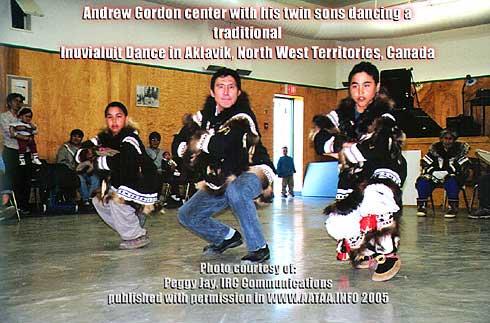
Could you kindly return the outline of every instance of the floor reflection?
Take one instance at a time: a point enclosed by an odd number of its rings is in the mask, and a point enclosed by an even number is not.
[[[0,225],[0,322],[114,321],[141,322],[153,321],[172,322],[279,322],[283,321],[336,322],[488,322],[490,264],[488,246],[490,242],[490,221],[470,220],[463,214],[454,219],[444,219],[440,212],[425,218],[416,218],[414,208],[405,207],[401,228],[401,252],[402,268],[398,276],[389,282],[379,283],[370,281],[370,270],[355,270],[347,263],[335,260],[335,243],[325,232],[323,210],[329,199],[295,197],[287,199],[277,199],[270,205],[259,209],[259,217],[272,253],[270,264],[278,266],[280,273],[236,274],[228,270],[211,274],[201,273],[201,264],[240,266],[239,260],[246,252],[244,245],[219,256],[204,256],[201,250],[206,243],[179,225],[175,209],[149,219],[147,226],[153,243],[147,248],[134,251],[118,251],[118,237],[94,215],[62,216],[24,219],[19,223]],[[261,301],[253,304],[176,305],[166,304],[140,305],[108,305],[108,295],[124,293],[171,294],[178,293],[200,297],[205,294],[260,294]],[[357,301],[351,299],[344,304],[296,304],[292,300],[282,304],[275,296],[296,294],[304,297],[316,293],[322,297],[340,295],[356,295]],[[205,280],[218,282],[218,288],[182,290],[164,287],[164,278],[201,282]],[[313,280],[332,283],[327,289],[303,288],[285,284],[289,279],[302,283]],[[277,281],[288,286],[274,289],[243,287],[245,281]],[[224,212],[218,219],[237,227],[238,223],[230,212]],[[236,288],[220,288],[221,279],[237,280]]]

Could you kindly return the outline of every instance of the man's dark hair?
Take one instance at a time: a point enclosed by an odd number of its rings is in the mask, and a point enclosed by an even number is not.
[[[18,97],[23,101],[25,100],[25,98],[22,94],[18,93],[12,93],[8,94],[8,95],[6,99],[6,102],[7,104],[10,103],[10,102]]]
[[[232,76],[234,79],[236,83],[238,90],[242,91],[241,90],[241,80],[239,74],[234,70],[227,68],[222,68],[217,71],[214,74],[211,80],[210,89],[214,91],[214,86],[217,78],[220,77]]]
[[[82,138],[84,137],[84,132],[80,129],[73,129],[70,134],[70,137],[74,136],[78,136]]]
[[[155,138],[159,141],[161,140],[161,136],[158,132],[154,131],[155,132],[151,132],[149,136],[149,138],[150,142],[153,138]]]
[[[349,75],[348,81],[350,86],[350,84],[353,76],[358,73],[364,72],[374,78],[375,84],[379,84],[379,72],[376,66],[369,62],[361,62],[353,67]]]

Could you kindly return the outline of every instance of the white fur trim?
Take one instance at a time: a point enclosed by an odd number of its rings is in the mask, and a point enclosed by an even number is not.
[[[388,113],[384,113],[381,117],[388,118],[394,121],[395,123],[396,121],[396,120],[394,116],[392,114]]]
[[[76,152],[75,156],[75,160],[78,164],[79,163],[81,162],[80,158],[80,154],[83,149],[78,149]],[[93,143],[96,147],[97,145],[98,147],[99,143],[98,137],[94,137],[89,140],[89,141]]]
[[[345,198],[351,193],[353,192],[353,189],[337,189],[336,198],[337,200],[341,200]]]
[[[384,254],[388,254],[392,252],[394,248],[393,241],[391,234],[388,233],[378,238],[378,242],[376,246],[376,251],[379,253]]]
[[[360,228],[360,224],[361,216],[357,209],[346,215],[340,215],[336,213],[330,213],[325,223],[326,230],[330,236],[337,240],[343,239],[347,239],[359,236],[361,232]]]
[[[74,157],[76,162],[79,163],[81,163],[80,156],[80,154],[83,149],[78,149],[76,152]]]
[[[357,146],[357,144],[354,144],[349,147],[343,149],[344,154],[351,163],[357,163],[367,161],[359,150]]]
[[[256,126],[252,119],[248,114],[244,113],[239,113],[233,116],[229,119],[227,121],[222,127],[227,126],[225,125],[234,120],[242,119],[246,119],[248,121],[250,129],[253,134],[258,136],[258,132],[256,128]]]
[[[187,143],[185,142],[181,142],[178,147],[177,150],[177,155],[182,158],[185,153],[187,149]]]
[[[356,249],[360,248],[365,239],[365,235],[366,234],[362,233],[359,235],[348,239],[348,243],[351,248],[352,249]]]
[[[199,111],[192,116],[193,121],[199,125],[200,127],[202,123],[202,113]]]
[[[142,152],[138,142],[135,138],[131,137],[127,136],[129,137],[125,137],[122,141],[123,143],[126,142],[132,145],[138,153],[140,156],[142,153]]]
[[[444,160],[443,158],[439,157],[438,158],[438,164],[440,169],[441,169],[443,168]]]
[[[334,151],[334,144],[335,138],[333,135],[330,139],[325,142],[324,147],[324,153],[333,153]]]
[[[123,185],[122,185],[117,188],[117,193],[119,197],[127,201],[131,201],[135,202],[139,204],[147,205],[151,205],[155,203],[157,201],[158,195],[157,193],[151,193],[147,194],[141,193],[133,189]]]
[[[457,163],[461,165],[465,163],[465,162],[469,162],[469,158],[465,156],[465,157],[460,158],[457,162]]]
[[[363,134],[359,140],[360,141],[364,141],[372,137],[374,133],[366,133],[368,134]]]
[[[433,159],[431,158],[427,155],[426,154],[423,158],[422,157],[423,161],[430,165],[431,163],[432,165]]]
[[[390,227],[394,224],[394,214],[390,212],[391,213],[380,214],[382,215],[377,215],[377,229],[380,230]]]
[[[97,165],[98,169],[105,170],[110,170],[110,169],[107,162],[107,156],[102,156],[97,158]]]
[[[201,150],[205,152],[205,153],[209,153],[208,147],[209,145],[209,143],[213,135],[205,134],[201,137],[202,143],[200,140],[201,146]]]
[[[211,189],[214,190],[218,190],[225,184],[219,185],[221,186],[213,185],[215,184],[209,182],[205,182],[206,186],[207,186]]]
[[[371,184],[366,187],[363,194],[364,194],[363,199],[360,205],[359,210],[362,216],[385,214],[390,212],[394,213],[400,210],[399,206],[395,203],[393,192],[390,188],[385,185],[381,184]]]
[[[339,121],[339,117],[336,111],[334,110],[325,115],[330,119],[330,120],[336,128],[338,128],[340,124]]]
[[[372,178],[390,179],[391,180],[399,186],[401,185],[401,180],[399,174],[394,171],[390,169],[386,168],[380,168],[375,170],[372,176]]]

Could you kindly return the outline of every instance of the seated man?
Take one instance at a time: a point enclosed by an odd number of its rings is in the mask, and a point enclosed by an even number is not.
[[[159,147],[161,140],[161,136],[158,132],[154,131],[150,133],[149,138],[149,146],[145,148],[146,151],[148,155],[152,160],[154,164],[157,169],[157,171],[160,175],[162,172],[162,166],[161,168],[163,156],[164,151],[161,149]]]
[[[426,216],[426,210],[428,198],[436,186],[443,184],[448,197],[449,207],[444,217],[449,218],[454,218],[457,214],[459,203],[459,190],[465,179],[468,173],[470,162],[467,156],[470,146],[466,143],[456,141],[458,137],[455,131],[449,129],[445,129],[441,131],[439,138],[441,140],[431,145],[428,152],[421,160],[422,173],[418,178],[416,182],[416,188],[418,192],[417,207],[417,216]]]
[[[71,131],[70,140],[62,145],[59,149],[57,153],[56,159],[56,163],[63,164],[67,166],[71,171],[76,171],[77,164],[75,160],[75,155],[77,151],[81,146],[82,138],[83,140],[84,135],[83,131],[79,129],[75,129]],[[90,206],[89,200],[91,195],[96,189],[100,187],[100,179],[93,173],[84,173],[82,174],[78,174],[80,181],[80,186],[81,204],[86,207]]]

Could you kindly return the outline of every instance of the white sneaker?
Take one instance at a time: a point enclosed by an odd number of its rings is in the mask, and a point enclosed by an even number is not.
[[[19,165],[21,166],[25,166],[26,164],[25,159],[21,158],[23,159],[19,159]]]
[[[32,158],[32,163],[36,165],[42,165],[42,163],[38,158],[34,158],[33,160]]]

